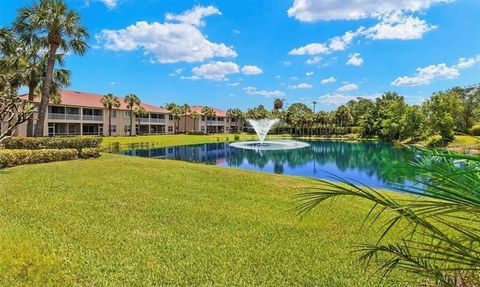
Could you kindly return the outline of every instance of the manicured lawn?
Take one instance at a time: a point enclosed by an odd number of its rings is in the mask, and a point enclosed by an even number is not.
[[[378,235],[360,229],[361,223],[370,206],[364,202],[350,199],[324,205],[302,219],[292,214],[291,210],[295,205],[293,196],[303,191],[299,188],[318,184],[311,180],[196,164],[105,154],[99,159],[24,166],[0,171],[0,286],[214,286],[417,286],[410,275],[394,274],[393,278],[382,282],[372,279],[371,273],[364,274],[349,246],[358,242],[374,242]]]
[[[179,134],[177,135],[160,135],[140,136],[128,137],[130,136],[120,137],[104,137],[102,145],[107,146],[118,143],[121,149],[128,149],[130,144],[142,144],[153,145],[156,147],[161,147],[179,145],[184,145],[204,143],[235,141],[235,134],[220,134],[198,135],[189,135]],[[240,140],[255,140],[257,135],[244,134],[240,135]]]

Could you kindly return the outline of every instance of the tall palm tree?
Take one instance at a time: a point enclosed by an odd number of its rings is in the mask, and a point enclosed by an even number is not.
[[[184,119],[184,130],[186,134],[187,131],[187,114],[191,112],[191,108],[186,102],[181,108],[183,113]]]
[[[40,0],[39,4],[35,3],[31,7],[20,9],[16,20],[14,24],[14,29],[24,36],[36,35],[44,48],[48,50],[48,57],[45,74],[43,78],[42,95],[39,108],[39,113],[37,123],[35,130],[35,136],[43,136],[44,128],[50,97],[50,88],[51,88],[56,57],[59,50],[63,53],[72,52],[76,54],[83,55],[88,47],[86,40],[88,37],[88,32],[81,24],[80,15],[76,12],[69,9],[63,0]]]
[[[130,136],[132,136],[133,128],[133,110],[135,106],[140,106],[141,102],[139,98],[134,94],[128,94],[124,99],[125,104],[126,102],[127,107],[130,111]]]
[[[176,105],[175,106],[174,105],[170,111],[170,115],[171,115],[174,122],[176,122],[174,131],[175,135],[178,131],[179,129],[179,122],[181,118],[182,113],[182,108]]]
[[[194,133],[196,130],[196,120],[200,117],[199,113],[198,113],[195,111],[194,111],[190,113],[190,117],[193,121],[193,123]]]
[[[108,109],[109,114],[109,118],[108,125],[109,126],[108,131],[109,136],[111,136],[112,128],[111,122],[112,114],[112,109],[120,107],[120,102],[118,98],[109,93],[109,94],[106,95],[102,97],[101,102],[103,106],[107,109]]]
[[[207,106],[204,106],[201,111],[205,116],[207,119],[207,128],[206,132],[209,133],[208,130],[209,125],[208,124],[208,118],[212,119],[212,118],[216,116],[216,113],[214,109]]]
[[[140,130],[141,118],[145,117],[149,114],[143,106],[138,106],[133,112],[137,120],[138,129],[138,133],[140,133]]]

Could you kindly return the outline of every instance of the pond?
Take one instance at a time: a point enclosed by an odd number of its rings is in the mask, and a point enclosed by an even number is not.
[[[368,186],[378,188],[407,187],[412,184],[401,176],[402,170],[392,168],[401,167],[412,160],[419,151],[411,148],[401,147],[394,147],[391,143],[370,141],[360,142],[330,141],[321,141],[307,141],[310,146],[302,148],[289,150],[278,150],[260,151],[241,149],[233,147],[228,143],[216,143],[168,147],[138,150],[127,150],[121,152],[128,155],[164,159],[170,159],[201,163],[280,174],[327,179],[332,179],[332,175],[355,181]]]

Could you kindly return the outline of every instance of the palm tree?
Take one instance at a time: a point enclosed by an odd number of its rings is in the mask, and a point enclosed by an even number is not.
[[[190,117],[193,121],[194,133],[196,130],[196,120],[201,116],[195,111],[194,111],[190,113]]]
[[[32,35],[36,35],[44,48],[48,50],[48,56],[45,74],[43,78],[42,95],[39,108],[39,113],[37,123],[35,130],[35,136],[43,136],[45,120],[49,102],[50,90],[52,84],[53,74],[58,49],[63,53],[72,52],[76,54],[83,55],[87,49],[86,38],[88,38],[88,32],[81,24],[80,19],[80,15],[76,12],[69,9],[63,0],[40,0],[39,4],[35,3],[29,8],[21,8],[14,24],[14,30],[27,37]]]
[[[138,133],[140,133],[140,128],[141,118],[145,117],[149,114],[148,113],[143,106],[138,106],[133,112],[137,120],[138,126]]]
[[[171,115],[173,120],[176,121],[175,129],[174,133],[177,133],[179,129],[179,122],[181,118],[182,110],[180,106],[175,105],[170,111],[170,115]]]
[[[135,106],[139,106],[141,102],[139,98],[134,94],[128,94],[124,99],[125,104],[126,102],[127,107],[130,111],[130,136],[132,136],[133,128],[133,110]]]
[[[456,154],[446,152],[426,150],[406,167],[402,166],[398,172],[413,181],[414,185],[408,189],[397,187],[398,191],[412,196],[393,196],[359,184],[335,177],[336,182],[319,180],[322,184],[316,191],[298,195],[301,203],[296,210],[300,213],[304,213],[324,202],[341,197],[354,197],[369,201],[373,205],[366,217],[365,221],[371,220],[368,226],[381,220],[385,230],[375,244],[361,244],[357,251],[362,252],[360,259],[366,262],[379,261],[382,273],[386,276],[396,269],[401,269],[424,276],[428,280],[436,282],[436,286],[480,286],[480,229],[478,228],[480,211],[480,157]],[[384,237],[390,232],[395,232],[396,229],[402,230],[403,237],[397,242],[384,243]]]
[[[108,133],[110,137],[111,135],[112,127],[111,123],[112,113],[112,109],[120,107],[120,102],[118,98],[109,93],[109,94],[106,95],[102,97],[101,102],[103,106],[107,109],[108,109],[109,115],[108,127],[109,125]]]
[[[235,109],[228,109],[227,112],[227,117],[230,119],[234,119],[237,125],[237,132],[239,132],[240,122],[240,121],[242,118],[243,114],[241,110],[237,108]]]
[[[274,100],[274,110],[277,111],[281,110],[283,107],[283,100],[278,98]]]
[[[212,118],[216,116],[216,113],[214,109],[207,106],[204,106],[201,111],[205,116],[207,119],[207,128],[206,132],[209,133],[208,130],[208,118],[212,119]]]
[[[191,110],[190,106],[186,103],[181,107],[184,117],[184,130],[186,134],[187,131],[187,114],[191,112]]]

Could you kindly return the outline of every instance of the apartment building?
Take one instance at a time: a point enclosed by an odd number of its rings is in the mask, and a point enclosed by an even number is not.
[[[63,90],[61,93],[61,104],[49,104],[47,118],[44,129],[45,136],[70,135],[108,135],[108,129],[109,111],[103,107],[101,100],[103,95],[97,94]],[[170,134],[174,132],[174,122],[169,119],[169,111],[165,109],[142,103],[141,104],[149,114],[143,118],[137,118],[133,115],[134,130],[132,134]],[[130,123],[130,112],[125,103],[123,98],[119,97],[120,107],[112,110],[112,136],[130,135]],[[15,135],[24,136],[27,134],[27,124],[24,123],[16,129]],[[26,99],[27,95],[20,96]],[[34,115],[35,120],[38,115]]]
[[[190,112],[182,116],[179,123],[179,132],[192,132],[215,133],[224,133],[237,132],[241,130],[241,128],[238,123],[234,120],[227,117],[227,113],[220,109],[211,107],[215,112],[215,116],[211,117],[206,116],[202,111],[205,106],[193,106],[190,108]],[[191,114],[194,112],[198,114],[198,118],[194,119],[191,118]]]

